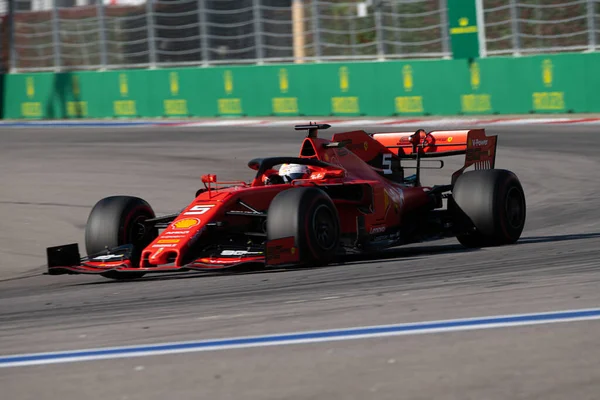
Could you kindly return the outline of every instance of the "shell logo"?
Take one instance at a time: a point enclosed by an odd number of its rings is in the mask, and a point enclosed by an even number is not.
[[[127,74],[121,73],[123,74],[119,74],[119,90],[122,97],[127,97],[128,95],[128,79]]]
[[[348,91],[350,85],[349,78],[349,72],[348,67],[343,66],[339,68],[340,89],[343,93],[344,92]]]
[[[551,87],[553,82],[553,65],[551,59],[547,59],[542,62],[542,78],[543,82],[546,87]]]
[[[29,98],[33,98],[35,94],[35,88],[34,77],[27,77],[26,80],[26,93]]]
[[[447,138],[447,142],[449,142],[449,143],[453,141],[453,136],[452,138],[451,136]]]
[[[289,86],[288,73],[286,69],[282,68],[279,72],[279,83],[280,91],[283,93],[287,93],[289,88]]]
[[[477,90],[479,88],[481,81],[480,68],[478,64],[479,63],[473,62],[470,67],[471,79],[471,85],[473,90]]]
[[[179,93],[179,77],[177,72],[170,72],[169,77],[170,91],[172,96],[177,96]]]
[[[179,229],[187,229],[191,227],[196,226],[200,224],[200,220],[196,218],[185,218],[187,219],[182,219],[178,221],[173,224],[173,227]]]
[[[233,76],[232,71],[228,70],[224,72],[224,87],[226,94],[230,94],[233,92],[234,88]]]
[[[405,91],[408,92],[412,91],[414,84],[413,74],[413,70],[411,66],[407,65],[402,68],[403,80],[403,86]]]

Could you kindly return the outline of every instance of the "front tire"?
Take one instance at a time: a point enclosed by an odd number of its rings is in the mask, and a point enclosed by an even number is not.
[[[300,266],[318,266],[325,265],[332,261],[338,248],[340,236],[340,227],[337,209],[329,196],[322,189],[307,187],[284,190],[272,200],[268,211],[267,224],[267,239],[272,240],[290,237],[294,237],[300,256]]]
[[[454,186],[452,204],[457,222],[464,227],[472,228],[457,234],[457,240],[466,247],[473,248],[513,244],[519,239],[524,228],[526,217],[526,208],[525,195],[521,183],[514,173],[508,170],[492,169],[490,170],[479,170],[466,172],[458,178]]]
[[[149,204],[141,198],[126,196],[112,196],[100,200],[93,208],[88,218],[86,226],[85,239],[86,250],[88,255],[97,254],[108,248],[113,248],[128,244],[133,245],[131,261],[133,267],[139,267],[141,252],[157,235],[157,229],[147,230],[142,222],[155,217],[155,213]],[[119,280],[140,278],[146,274],[142,272],[126,272],[110,271],[100,275],[107,278]]]

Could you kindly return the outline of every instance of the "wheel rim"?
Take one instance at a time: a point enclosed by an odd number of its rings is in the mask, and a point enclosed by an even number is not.
[[[517,229],[521,227],[523,223],[525,207],[522,193],[519,189],[515,187],[511,187],[508,192],[506,200],[506,214],[509,225],[513,228]]]
[[[337,239],[336,226],[334,216],[330,209],[325,205],[318,206],[313,215],[313,231],[315,234],[317,244],[324,250],[331,250],[335,246]]]
[[[148,218],[143,215],[138,215],[131,223],[131,227],[129,231],[129,243],[136,245],[139,245],[143,240],[146,234],[146,228],[143,222]]]

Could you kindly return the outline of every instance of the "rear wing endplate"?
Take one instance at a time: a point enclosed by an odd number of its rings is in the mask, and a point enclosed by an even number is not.
[[[495,168],[497,141],[497,136],[486,136],[484,129],[432,131],[428,133],[422,128],[413,133],[406,132],[388,133],[373,133],[373,138],[402,158],[417,159],[435,157],[441,157],[466,154],[464,166],[452,175],[452,182],[469,167],[473,166],[477,169],[491,169]]]

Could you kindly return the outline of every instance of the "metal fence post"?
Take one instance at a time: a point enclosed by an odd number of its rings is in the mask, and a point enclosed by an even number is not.
[[[596,35],[595,12],[595,6],[596,0],[587,0],[587,14],[588,30],[589,51],[595,51],[596,45]]]
[[[8,14],[9,32],[9,36],[8,40],[9,46],[9,72],[15,72],[17,67],[17,62],[16,58],[17,56],[15,42],[15,15],[16,9],[14,1],[8,1],[8,7],[9,16]]]
[[[200,29],[201,49],[201,53],[202,61],[203,65],[207,66],[209,62],[209,42],[207,24],[207,16],[206,18],[207,11],[205,5],[205,0],[198,0],[199,19]]]
[[[520,42],[519,33],[518,12],[517,7],[516,0],[510,0],[510,9],[512,36],[513,55],[520,55]]]
[[[383,31],[382,10],[383,4],[383,0],[378,0],[375,6],[375,16],[376,34],[376,38],[377,56],[379,60],[384,60],[385,58],[384,44]]]
[[[263,53],[261,29],[261,0],[253,0],[253,25],[255,37],[255,42],[256,54],[257,60],[259,65],[263,63],[264,55]]]
[[[476,10],[478,34],[479,46],[479,54],[481,58],[487,57],[487,43],[486,39],[487,39],[485,28],[485,13],[482,0],[476,0]]]
[[[318,0],[312,0],[312,13],[313,45],[315,54],[315,59],[320,62],[321,59],[320,37],[319,24],[319,13]]]
[[[450,54],[449,44],[448,25],[448,11],[447,0],[439,0],[440,16],[442,47],[442,52],[448,57]]]
[[[53,0],[52,11],[51,17],[52,19],[53,46],[54,50],[54,68],[57,72],[61,70],[61,59],[60,36],[60,31],[59,33],[60,26],[58,13],[57,0]]]
[[[97,10],[99,29],[99,37],[100,45],[99,43],[100,53],[100,64],[103,69],[105,69],[107,65],[107,47],[105,19],[105,13],[103,1],[97,1]]]
[[[146,0],[147,27],[148,37],[148,42],[149,60],[150,68],[155,68],[157,59],[154,28],[153,13],[153,0]]]

